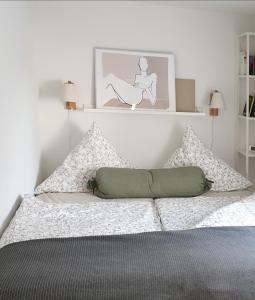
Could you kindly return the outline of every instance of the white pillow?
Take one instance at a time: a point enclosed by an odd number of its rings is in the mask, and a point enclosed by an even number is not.
[[[164,166],[164,167],[169,168],[187,166],[197,166],[201,168],[204,172],[207,178],[208,179],[213,181],[212,190],[215,191],[228,191],[244,189],[252,185],[249,180],[248,180],[222,160],[216,157],[211,150],[208,149],[199,139],[195,133],[189,125],[185,131],[181,148],[176,150],[174,153]]]
[[[42,183],[35,189],[35,194],[39,194],[45,192],[87,192],[87,183],[90,178],[94,176],[97,169],[101,167],[131,167],[130,162],[122,158],[117,152],[113,145],[105,138],[103,136],[100,130],[94,123],[86,135],[82,140],[67,157],[60,167],[59,167]]]

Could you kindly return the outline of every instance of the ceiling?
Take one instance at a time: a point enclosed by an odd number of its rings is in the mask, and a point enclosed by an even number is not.
[[[171,6],[179,6],[193,8],[198,8],[210,10],[215,10],[230,13],[241,14],[254,15],[255,17],[255,1],[240,1],[242,0],[236,1],[205,1],[207,0],[201,1],[174,1],[167,0],[163,1],[146,1],[152,4],[164,5]]]

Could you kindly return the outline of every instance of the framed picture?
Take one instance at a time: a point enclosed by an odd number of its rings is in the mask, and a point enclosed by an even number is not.
[[[175,73],[174,54],[148,52],[128,51],[95,48],[95,65],[96,87],[96,108],[113,109],[146,109],[176,111],[175,86]]]

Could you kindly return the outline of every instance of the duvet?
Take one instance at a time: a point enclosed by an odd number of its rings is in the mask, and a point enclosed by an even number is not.
[[[26,197],[22,202],[13,219],[0,240],[0,248],[8,244],[27,240],[53,238],[88,236],[126,234],[155,231],[161,231],[161,225],[152,199],[130,199],[100,200],[96,197],[90,197],[85,194],[85,199],[82,204],[74,203],[46,203],[32,196]]]
[[[13,219],[0,240],[0,248],[11,243],[36,239],[88,236],[124,234],[128,234],[166,230],[184,230],[202,227],[227,226],[255,226],[255,199],[254,195],[243,199],[241,195],[233,195],[228,197],[218,195],[206,195],[190,198],[164,198],[156,200],[149,199],[119,199],[103,200],[88,193],[68,194],[60,194],[44,194],[39,198],[31,196],[27,196],[22,202]]]
[[[101,236],[34,240],[14,243],[7,245],[0,250],[0,299],[7,300],[44,300],[59,299],[63,300],[76,299],[108,299],[115,300],[124,299],[155,300],[169,299],[180,300],[184,299],[205,300],[213,299],[226,300],[240,299],[245,300],[255,300],[255,294],[255,227],[219,227],[167,232],[152,232],[128,235]]]

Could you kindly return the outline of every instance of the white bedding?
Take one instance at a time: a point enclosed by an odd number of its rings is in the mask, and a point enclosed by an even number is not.
[[[194,228],[208,216],[219,209],[228,205],[236,202],[251,194],[247,190],[245,191],[231,192],[210,192],[201,196],[190,198],[163,198],[155,200],[156,206],[161,219],[162,224],[164,230],[183,230],[190,229]]]
[[[96,199],[85,202],[83,204],[65,203],[46,203],[34,197],[28,197],[23,200],[20,207],[17,211],[15,216],[1,238],[0,243],[0,248],[10,243],[34,239],[87,236],[100,235],[127,234],[161,230],[161,225],[156,213],[156,210],[152,199],[106,200],[105,201]]]
[[[23,200],[21,205],[13,219],[0,240],[0,248],[10,243],[35,239],[98,235],[127,234],[152,231],[169,230],[182,230],[200,227],[221,226],[230,226],[255,225],[255,196],[244,198],[251,193],[247,191],[240,192],[216,193],[208,193],[198,197],[190,198],[169,198],[153,200],[151,199],[125,199],[105,200],[88,193],[53,193],[45,194],[35,197],[28,197]]]
[[[197,228],[206,227],[232,226],[255,226],[255,196],[253,195],[249,197],[233,203],[225,206],[217,210],[210,214],[206,217],[200,222],[196,226]]]
[[[41,200],[47,203],[79,203],[81,204],[86,203],[89,201],[104,201],[109,201],[107,200],[101,199],[91,193],[44,193],[36,196],[36,198]],[[214,198],[225,197],[239,197],[243,198],[248,196],[252,193],[248,190],[240,190],[242,191],[221,192],[211,192],[211,191],[204,194],[203,196],[208,197]],[[132,199],[128,199],[128,201],[132,201]],[[173,199],[175,198],[170,198]]]
[[[102,199],[98,197],[91,193],[44,193],[36,196],[36,199],[38,199],[47,203],[65,203],[82,204],[90,202],[105,202],[109,200]],[[132,202],[132,199],[128,199],[131,200]]]

